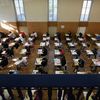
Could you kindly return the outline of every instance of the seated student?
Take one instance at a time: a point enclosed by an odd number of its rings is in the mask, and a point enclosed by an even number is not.
[[[47,38],[49,35],[49,33],[47,31],[46,34]]]
[[[6,37],[6,34],[2,32],[0,32],[0,38],[2,38]]]
[[[61,57],[61,65],[64,66],[65,66],[66,62],[65,56],[63,54]]]
[[[9,32],[8,37],[9,35],[9,39],[13,39],[17,36],[12,32]]]
[[[10,47],[6,50],[8,57],[13,57],[14,55],[14,48],[12,46],[10,49]]]
[[[21,32],[20,31],[19,36],[22,36],[24,38],[26,36],[25,32]]]
[[[9,73],[7,74],[20,74],[18,70],[9,70]]]
[[[61,55],[64,55],[64,50],[63,49],[59,49]]]
[[[19,46],[19,42],[16,42],[14,46],[17,50]]]
[[[76,52],[77,54],[79,58],[81,54],[81,51],[78,49],[76,49]]]
[[[79,36],[81,39],[83,36],[83,35],[80,31]]]
[[[3,55],[1,54],[3,50],[2,46],[1,48],[0,46],[0,57]]]
[[[84,67],[84,63],[85,63],[83,59],[81,57],[78,61],[79,67],[82,68]]]
[[[26,51],[26,56],[29,56],[31,53],[30,47],[26,47],[28,48],[25,48],[27,52]]]
[[[22,64],[23,66],[27,66],[28,63],[27,58],[28,57],[22,57]]]
[[[34,37],[37,38],[37,32],[34,32]]]
[[[37,73],[43,74],[47,74],[47,72],[42,69],[44,68],[39,68],[38,70],[40,71]]]
[[[44,47],[42,48],[43,52],[42,56],[46,56],[47,54],[47,49]]]
[[[2,68],[8,65],[8,58],[6,56],[2,56],[2,60],[0,65],[1,65]]]
[[[2,44],[3,48],[8,48],[8,43],[7,42],[3,42]]]
[[[97,55],[97,49],[95,47],[92,51],[94,53],[95,59]]]
[[[47,65],[47,60],[48,62],[47,58],[43,58],[42,61],[41,65],[43,66],[43,67]]]
[[[58,32],[56,33],[59,40],[60,42],[61,40],[61,34],[62,33]]]
[[[72,33],[70,31],[66,34],[69,34],[70,39],[72,37]]]

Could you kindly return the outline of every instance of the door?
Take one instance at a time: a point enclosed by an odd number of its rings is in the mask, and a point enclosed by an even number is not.
[[[50,25],[49,30],[50,37],[54,37],[54,35],[57,31],[57,27],[53,26],[51,26]]]
[[[80,33],[80,31],[83,35],[83,37],[86,31],[86,27],[79,27],[77,33]]]

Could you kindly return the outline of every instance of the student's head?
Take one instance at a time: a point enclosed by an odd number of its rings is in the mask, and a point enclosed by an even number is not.
[[[21,60],[23,58],[21,57],[18,59]]]

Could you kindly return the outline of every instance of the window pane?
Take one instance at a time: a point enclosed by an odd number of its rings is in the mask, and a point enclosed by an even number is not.
[[[82,11],[81,12],[80,21],[88,21],[90,10],[92,2],[92,0],[84,0],[83,3]]]
[[[18,7],[19,5],[18,0],[14,0],[14,2],[16,5],[14,6]]]
[[[82,10],[82,14],[85,14],[86,9],[84,7]]]
[[[84,1],[83,3],[83,7],[86,7],[87,3],[87,1]]]
[[[57,0],[49,0],[49,21],[57,21]]]
[[[25,21],[25,17],[23,4],[23,0],[14,0],[16,11],[18,21]]]
[[[91,7],[91,5],[92,1],[88,1],[88,5],[86,6]]]

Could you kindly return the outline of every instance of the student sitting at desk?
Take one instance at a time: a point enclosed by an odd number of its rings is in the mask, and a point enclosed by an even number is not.
[[[46,34],[47,38],[49,35],[49,33],[47,31]]]
[[[46,56],[47,54],[47,50],[44,46],[43,48],[43,52],[42,56]]]
[[[47,65],[47,60],[48,62],[47,58],[43,58],[42,61],[41,65],[44,67]]]
[[[6,56],[2,56],[2,59],[0,65],[2,68],[8,65],[8,58]]]
[[[63,49],[59,49],[61,55],[64,55],[64,50]]]
[[[95,59],[97,55],[97,49],[95,47],[92,51],[94,53]]]
[[[85,63],[83,59],[81,57],[78,61],[79,67],[82,68],[84,67],[84,63]]]
[[[1,53],[3,52],[3,48],[1,46],[0,49],[0,57],[3,55]]]
[[[65,56],[63,54],[61,57],[61,65],[64,66],[65,66],[66,62]]]
[[[8,43],[7,42],[3,42],[2,44],[3,48],[8,48]]]
[[[69,34],[70,39],[72,37],[72,33],[70,31],[66,34]]]
[[[13,57],[14,55],[14,48],[13,47],[9,47],[9,49],[8,47],[6,51],[8,56],[9,57]]]
[[[80,31],[79,36],[81,39],[83,36],[83,35]]]
[[[17,50],[19,46],[19,42],[16,42],[14,46]]]
[[[76,52],[77,54],[79,58],[81,54],[81,51],[78,49],[76,49]]]

